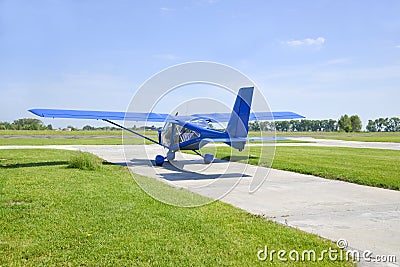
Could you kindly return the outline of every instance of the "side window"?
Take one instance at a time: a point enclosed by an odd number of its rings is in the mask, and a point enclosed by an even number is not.
[[[196,132],[186,128],[182,128],[181,132],[180,133],[179,138],[180,142],[183,142],[188,141],[192,139],[198,138],[200,135],[200,134]]]

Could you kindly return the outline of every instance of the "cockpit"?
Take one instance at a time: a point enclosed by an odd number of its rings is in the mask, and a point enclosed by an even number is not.
[[[161,135],[161,143],[167,146],[170,147],[173,145],[191,140],[200,137],[200,133],[197,132],[184,127],[177,124],[175,123],[170,122],[166,123],[162,130]]]

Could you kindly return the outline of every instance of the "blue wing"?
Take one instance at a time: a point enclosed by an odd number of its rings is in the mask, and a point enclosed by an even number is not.
[[[168,114],[152,113],[134,113],[102,111],[78,110],[71,110],[49,109],[31,109],[30,112],[36,115],[41,117],[52,118],[63,118],[82,119],[113,120],[120,120],[139,121],[162,122],[166,121],[169,116]]]
[[[176,119],[186,121],[193,119],[199,119],[208,120],[213,123],[220,122],[228,122],[232,113],[221,113],[199,114],[193,114],[189,116],[170,116],[169,114],[159,113],[147,113],[125,112],[98,111],[82,110],[72,110],[50,109],[30,109],[29,111],[37,116],[49,118],[63,118],[82,119],[113,120],[143,121],[156,122],[164,122],[168,120],[174,120]],[[259,120],[257,121],[287,119],[300,119],[305,117],[292,112],[256,112],[250,114],[249,121],[252,121]]]

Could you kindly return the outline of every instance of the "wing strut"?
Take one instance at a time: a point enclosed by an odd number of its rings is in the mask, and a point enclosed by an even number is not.
[[[169,147],[165,145],[160,143],[157,141],[143,135],[137,132],[125,127],[107,119],[102,119],[102,120],[118,127],[134,134],[139,136],[140,137],[145,139],[154,143],[162,146],[169,149]]]
[[[200,154],[202,153],[200,153],[196,150],[192,150],[193,152],[202,157],[204,156]]]

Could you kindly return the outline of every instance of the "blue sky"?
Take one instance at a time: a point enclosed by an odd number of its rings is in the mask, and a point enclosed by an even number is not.
[[[312,119],[337,118],[344,113],[360,115],[364,123],[369,119],[380,117],[400,116],[399,102],[400,88],[400,1],[325,1],[230,1],[226,0],[168,1],[98,1],[93,0],[71,1],[52,0],[44,1],[0,0],[0,121],[10,121],[24,117],[33,117],[26,110],[32,108],[65,108],[72,109],[125,110],[136,89],[148,78],[166,67],[189,61],[213,61],[229,65],[240,70],[254,80],[266,96],[272,110],[292,110]],[[81,127],[89,122],[58,120],[44,120],[59,128],[70,124]]]

